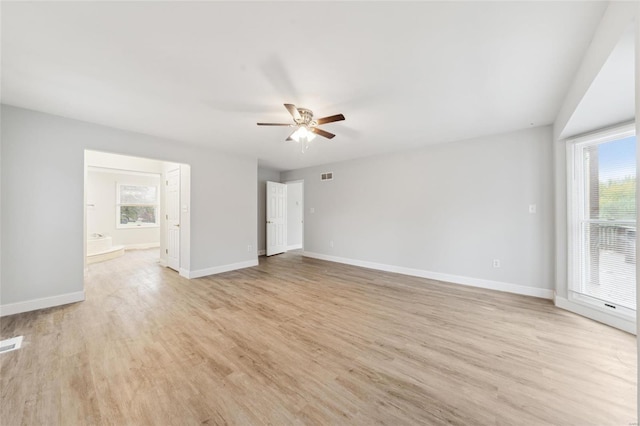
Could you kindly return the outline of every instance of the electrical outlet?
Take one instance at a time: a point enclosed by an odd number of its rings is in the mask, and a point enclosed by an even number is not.
[[[529,205],[529,213],[534,214],[538,213],[537,212],[537,208],[536,204],[533,204]]]
[[[250,252],[252,251],[252,245],[248,245],[247,247],[247,251]]]
[[[315,208],[311,207],[310,209],[310,213],[313,214],[315,213]]]
[[[334,243],[332,239],[329,243],[330,247],[333,248],[334,247]]]
[[[493,262],[493,267],[496,268],[500,268],[501,266],[500,260],[498,259],[494,259]]]

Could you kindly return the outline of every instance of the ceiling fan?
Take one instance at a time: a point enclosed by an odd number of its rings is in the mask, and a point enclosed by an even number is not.
[[[296,129],[286,140],[288,141],[293,140],[297,142],[308,142],[312,140],[316,134],[331,139],[336,135],[331,133],[316,127],[316,126],[333,122],[345,120],[344,114],[338,114],[314,120],[312,111],[305,108],[299,108],[292,104],[284,104],[285,108],[288,110],[292,117],[294,122],[293,124],[277,123],[256,123],[260,126],[281,126],[296,127]]]

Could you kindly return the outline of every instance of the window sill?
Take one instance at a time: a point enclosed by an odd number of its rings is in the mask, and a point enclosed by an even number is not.
[[[566,310],[591,319],[632,334],[637,334],[636,325],[636,319],[630,316],[606,311],[592,303],[579,300],[572,300],[555,295],[554,303],[556,307]]]
[[[142,224],[138,225],[117,225],[116,228],[119,229],[142,229],[155,228],[159,228],[159,224]]]

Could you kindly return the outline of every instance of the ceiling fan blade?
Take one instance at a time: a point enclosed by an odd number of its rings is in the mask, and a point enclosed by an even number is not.
[[[343,114],[338,114],[336,115],[330,116],[318,119],[317,122],[319,125],[333,122],[345,120],[345,118]]]
[[[314,133],[329,139],[332,139],[336,135],[331,133],[314,127],[310,127],[309,130]]]
[[[302,118],[298,110],[295,105],[291,104],[284,104],[285,107],[289,112],[292,116],[296,122],[302,120]]]
[[[285,140],[286,141],[294,141],[294,139],[292,137],[296,132],[298,129],[294,130]]]
[[[257,123],[257,125],[262,126],[285,126],[289,127],[293,126],[293,124],[275,123]]]

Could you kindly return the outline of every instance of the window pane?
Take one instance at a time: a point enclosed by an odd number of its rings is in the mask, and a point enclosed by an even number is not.
[[[636,214],[635,192],[636,188],[636,167],[635,163],[636,151],[635,136],[624,139],[601,144],[597,146],[598,152],[598,169],[599,193],[598,214],[601,219],[612,220],[635,220]]]
[[[120,204],[153,204],[157,203],[157,188],[154,186],[121,185],[120,185]]]
[[[633,136],[603,143],[595,143],[584,146],[579,150],[582,163],[582,181],[578,186],[584,190],[578,198],[582,200],[579,215],[577,251],[580,280],[572,285],[572,290],[608,303],[635,310],[636,302],[635,270],[636,234],[636,138]]]
[[[156,224],[156,206],[120,206],[120,224]]]

